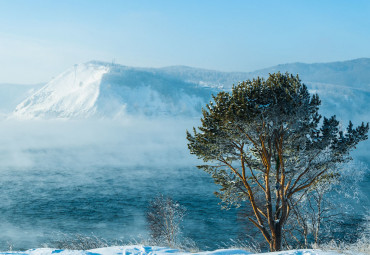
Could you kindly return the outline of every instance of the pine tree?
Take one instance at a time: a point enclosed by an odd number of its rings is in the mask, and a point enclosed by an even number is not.
[[[245,81],[233,87],[231,92],[219,92],[203,111],[202,124],[198,129],[194,128],[193,133],[187,132],[188,146],[191,153],[196,155],[207,164],[198,167],[211,175],[215,182],[221,186],[220,190],[215,194],[228,205],[239,205],[245,201],[254,215],[248,218],[260,231],[267,242],[271,251],[281,250],[282,244],[282,229],[288,218],[292,209],[300,200],[296,198],[306,193],[309,187],[318,181],[330,171],[335,172],[338,165],[351,159],[349,153],[361,141],[367,139],[369,124],[362,124],[354,129],[351,121],[346,131],[340,130],[339,122],[335,116],[321,120],[321,116],[318,112],[321,101],[316,93],[311,96],[306,86],[302,84],[298,76],[276,73],[269,76],[266,80],[259,78]]]

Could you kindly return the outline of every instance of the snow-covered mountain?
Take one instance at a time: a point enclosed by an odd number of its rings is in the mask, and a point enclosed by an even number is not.
[[[370,65],[370,59],[359,59],[349,61],[317,64],[309,64],[297,63],[280,65],[252,72],[222,72],[183,66],[179,66],[160,68],[136,68],[95,61],[77,65],[72,67],[49,82],[42,88],[19,104],[13,113],[14,117],[22,119],[47,118],[84,118],[93,116],[114,117],[128,115],[164,116],[199,116],[202,108],[211,98],[211,94],[215,94],[222,88],[228,90],[232,85],[244,80],[253,78],[258,76],[267,77],[269,73],[280,71],[298,74],[311,91],[319,94],[323,102],[322,111],[325,115],[336,114],[344,120],[370,121],[368,110],[370,106],[370,76],[368,72]]]
[[[41,89],[18,105],[14,111],[15,116],[27,118],[44,117],[54,116],[63,117],[71,117],[81,115],[88,116],[92,114],[96,111],[95,107],[95,103],[99,95],[99,88],[101,80],[104,74],[108,72],[109,68],[105,66],[101,65],[85,64],[87,65],[79,65],[71,68],[54,79],[47,84]]]
[[[13,116],[22,119],[47,118],[84,118],[93,116],[104,117],[115,117],[127,114],[153,116],[163,115],[178,116],[198,116],[202,107],[210,98],[215,89],[179,79],[163,73],[156,73],[151,69],[132,68],[101,62],[93,61],[83,64],[75,65],[52,80],[42,88],[19,104],[14,111]]]

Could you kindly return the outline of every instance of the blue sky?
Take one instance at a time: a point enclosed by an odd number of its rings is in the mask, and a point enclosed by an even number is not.
[[[131,66],[160,67],[174,65],[184,65],[224,71],[252,71],[282,63],[299,62],[309,63],[338,61],[370,56],[370,1],[313,0],[301,1],[268,1],[260,0],[252,1],[184,0],[152,1],[96,0],[0,0],[0,83],[33,83],[44,82],[73,65],[91,60],[114,61],[120,64]]]

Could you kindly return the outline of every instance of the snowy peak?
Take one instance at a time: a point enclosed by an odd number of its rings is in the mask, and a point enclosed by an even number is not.
[[[67,118],[84,116],[88,116],[94,114],[96,110],[96,103],[100,90],[100,85],[103,75],[109,71],[109,67],[104,65],[89,62],[89,63],[77,65],[69,69],[52,80],[37,92],[25,100],[17,106],[14,112],[15,117],[27,119],[37,118],[54,117]]]
[[[199,116],[201,112],[201,107],[210,100],[212,94],[216,90],[202,86],[197,83],[188,82],[164,73],[156,73],[151,69],[133,68],[101,62],[92,61],[84,64],[75,65],[48,83],[41,89],[18,105],[12,116],[19,119],[56,118],[75,118],[106,117],[113,118],[129,115],[161,116],[165,115],[174,116],[178,115],[185,116]]]

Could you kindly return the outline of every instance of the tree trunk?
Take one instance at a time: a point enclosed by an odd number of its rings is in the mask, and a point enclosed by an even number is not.
[[[272,250],[270,251],[281,251],[282,247],[282,227],[280,223],[281,222],[277,222],[276,224],[275,222],[275,234],[272,241]]]

